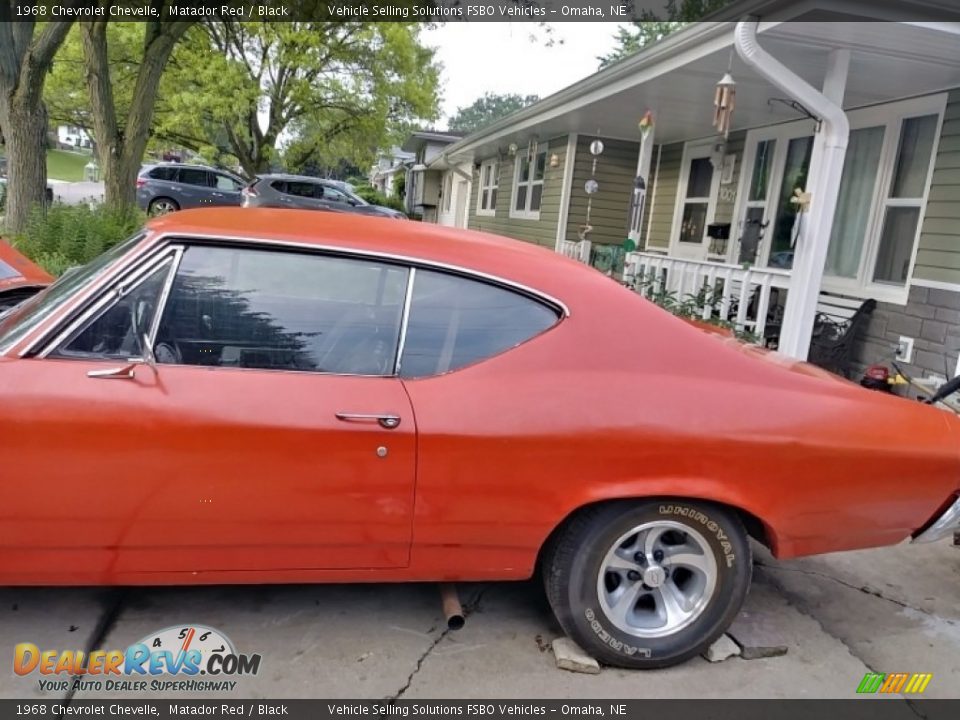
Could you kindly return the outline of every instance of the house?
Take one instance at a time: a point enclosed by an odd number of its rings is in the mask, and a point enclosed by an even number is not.
[[[396,192],[397,178],[406,174],[415,159],[414,153],[404,151],[398,147],[394,147],[388,152],[381,154],[376,163],[370,171],[369,177],[370,185],[388,197],[393,196]]]
[[[841,322],[869,299],[878,303],[853,344],[848,371],[900,357],[917,376],[956,375],[960,333],[960,25],[956,7],[935,0],[894,6],[861,0],[744,0],[727,9],[727,15],[691,25],[640,52],[452,144],[428,166],[443,173],[439,182],[468,189],[466,226],[539,244],[679,297],[698,296],[704,317],[726,317],[766,338],[773,327],[781,353],[805,359],[824,313]],[[728,131],[716,125],[715,97],[724,88],[736,90]],[[440,213],[441,223],[458,225],[456,214]]]
[[[70,147],[80,149],[88,149],[92,148],[92,140],[88,133],[81,127],[66,125],[60,125],[57,129],[57,138],[59,147]]]
[[[425,221],[454,225],[450,220],[453,213],[445,207],[452,198],[452,194],[459,189],[451,177],[457,172],[448,165],[445,159],[446,148],[462,139],[462,135],[454,133],[428,130],[411,133],[402,146],[401,150],[413,154],[414,159],[406,174],[405,199],[405,208],[408,214],[419,216]],[[450,173],[449,187],[442,176]],[[469,164],[467,163],[463,171],[469,178]],[[441,205],[441,194],[447,189],[443,205]],[[466,198],[462,202],[465,218]]]

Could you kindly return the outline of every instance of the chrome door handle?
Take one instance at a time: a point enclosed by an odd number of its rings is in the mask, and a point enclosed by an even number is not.
[[[336,412],[337,419],[347,422],[376,422],[386,429],[393,429],[399,426],[401,419],[399,416],[391,414],[370,414],[342,412]]]

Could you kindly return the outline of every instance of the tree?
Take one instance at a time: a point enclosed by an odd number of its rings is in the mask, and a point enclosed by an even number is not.
[[[538,95],[498,94],[488,92],[466,107],[459,107],[448,124],[449,130],[466,133],[471,133],[491,124],[497,120],[534,103],[540,99]]]
[[[0,130],[6,145],[8,184],[6,200],[6,227],[15,234],[25,227],[31,208],[45,202],[46,178],[46,139],[47,117],[42,98],[44,82],[54,56],[70,29],[71,21],[52,21],[38,28],[34,20],[13,19],[14,7],[21,4],[13,0],[0,0]]]
[[[658,41],[688,24],[698,20],[730,4],[732,0],[666,0],[666,20],[648,10],[641,11],[640,15],[642,19],[629,25],[620,25],[615,36],[616,46],[610,53],[599,58],[601,68],[605,67],[637,52],[645,47]]]
[[[331,166],[343,159],[357,164],[369,162],[374,152],[417,119],[433,119],[437,116],[439,68],[434,61],[434,51],[420,44],[418,23],[276,22],[272,23],[216,22],[202,25],[176,52],[172,65],[170,94],[164,91],[165,110],[155,132],[189,146],[214,145],[236,157],[247,174],[269,170],[283,154],[286,164],[296,167],[308,165]]]
[[[114,91],[113,72],[115,64],[111,64],[107,28],[114,23],[107,20],[85,21],[80,24],[86,79],[90,95],[91,116],[98,156],[103,173],[105,186],[105,199],[108,205],[121,206],[133,205],[135,201],[135,181],[149,140],[158,88],[166,65],[176,45],[194,23],[169,20],[166,0],[153,0],[152,5],[158,9],[160,19],[133,24],[140,39],[133,61],[133,79],[129,97],[122,97]]]

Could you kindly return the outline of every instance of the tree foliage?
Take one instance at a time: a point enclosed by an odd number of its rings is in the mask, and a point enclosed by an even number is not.
[[[534,103],[540,99],[538,95],[498,94],[488,92],[468,106],[458,108],[448,124],[449,130],[467,133],[471,133],[491,124],[497,120]]]
[[[437,115],[439,70],[431,50],[420,44],[418,23],[347,23],[313,22],[257,23],[226,22],[206,24],[176,51],[170,83],[164,90],[165,110],[158,121],[157,134],[191,146],[210,146],[235,156],[248,175],[267,170],[286,152],[290,165],[329,165],[343,159],[365,165],[377,149],[418,119],[433,119]]]
[[[616,46],[610,53],[599,58],[601,68],[611,64],[631,55],[689,24],[730,4],[731,0],[667,0],[664,19],[648,10],[641,11],[642,20],[626,25],[620,25],[615,36]]]

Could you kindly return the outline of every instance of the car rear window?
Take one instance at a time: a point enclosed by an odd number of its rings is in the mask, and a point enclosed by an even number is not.
[[[556,310],[535,299],[515,291],[480,281],[441,272],[418,269],[415,276],[407,330],[400,366],[400,376],[410,378],[438,375],[458,369],[493,356],[520,344],[553,326],[560,317]]]
[[[8,264],[1,260],[0,261],[0,280],[22,277],[21,273]]]

